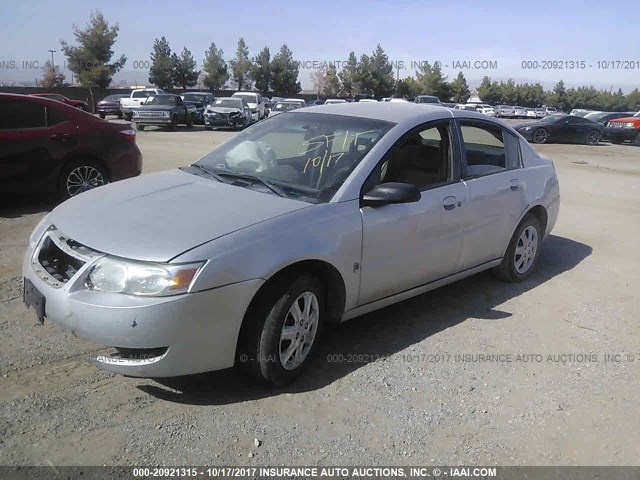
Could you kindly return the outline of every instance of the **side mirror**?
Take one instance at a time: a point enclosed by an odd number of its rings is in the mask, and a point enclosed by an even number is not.
[[[420,190],[414,185],[405,183],[400,183],[390,182],[378,185],[368,192],[363,195],[361,202],[361,206],[377,207],[389,204],[394,204],[413,203],[418,202],[421,198]]]

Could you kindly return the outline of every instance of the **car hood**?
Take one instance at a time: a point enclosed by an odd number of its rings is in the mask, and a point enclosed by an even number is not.
[[[167,105],[150,105],[144,104],[137,108],[136,109],[136,110],[143,111],[164,111],[171,110],[176,107],[175,106]]]
[[[311,204],[220,182],[176,169],[147,175],[113,183],[81,194],[59,205],[50,215],[51,222],[68,237],[92,249],[121,257],[143,261],[166,262],[186,251],[220,237],[281,215],[312,206]]]
[[[206,110],[209,112],[220,113],[234,113],[239,112],[242,110],[236,108],[226,107],[210,107]]]

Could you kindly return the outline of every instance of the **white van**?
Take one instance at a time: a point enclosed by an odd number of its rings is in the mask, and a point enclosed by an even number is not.
[[[236,92],[231,96],[234,98],[241,98],[245,99],[251,110],[251,121],[256,122],[264,118],[265,118],[265,102],[263,98],[260,93],[256,92],[252,92],[240,91],[241,92]]]

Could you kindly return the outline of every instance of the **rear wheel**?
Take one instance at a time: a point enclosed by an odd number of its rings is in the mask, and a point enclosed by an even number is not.
[[[597,145],[599,142],[601,138],[600,132],[596,130],[591,130],[587,132],[585,139],[585,143],[588,145]]]
[[[62,169],[59,180],[58,190],[61,200],[66,200],[81,193],[103,185],[109,182],[105,169],[95,161],[82,159],[73,162],[67,165]]]
[[[529,277],[536,266],[541,249],[541,242],[544,234],[540,222],[536,216],[529,212],[524,218],[514,233],[501,264],[493,270],[494,274],[500,278],[507,281],[518,282],[522,281]]]
[[[548,133],[546,129],[542,128],[539,128],[534,131],[532,138],[534,143],[541,144],[543,144],[547,142],[548,138]]]
[[[240,336],[237,352],[237,364],[248,373],[273,386],[283,386],[289,383],[304,371],[317,348],[324,318],[324,292],[318,279],[308,274],[302,274],[295,278],[278,282],[262,294],[247,314]]]

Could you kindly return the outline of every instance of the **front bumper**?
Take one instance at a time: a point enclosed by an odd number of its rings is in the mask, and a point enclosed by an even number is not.
[[[623,142],[624,141],[635,141],[640,134],[640,129],[635,128],[613,127],[605,127],[603,137],[610,140]]]
[[[132,120],[136,125],[151,126],[167,126],[171,124],[171,117],[151,117],[147,118],[141,117],[137,117],[133,116]]]
[[[52,280],[38,259],[43,239],[29,244],[23,264],[23,274],[45,298],[45,318],[77,336],[107,347],[117,347],[121,353],[115,355],[103,354],[91,360],[100,367],[109,371],[137,377],[170,377],[233,367],[238,334],[247,307],[264,280],[251,280],[210,290],[167,297],[142,297],[85,290],[84,283],[89,267],[101,254],[89,260],[65,283],[59,282],[57,287],[52,285]],[[62,235],[58,230],[47,231],[42,238],[52,235]]]
[[[242,124],[243,118],[241,117],[234,117],[226,118],[214,117],[210,115],[204,115],[204,122],[205,126],[215,127],[228,126],[237,126]]]

